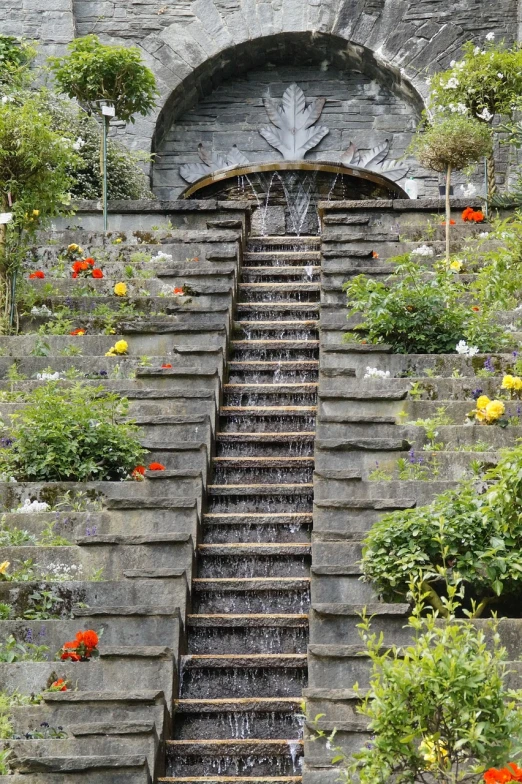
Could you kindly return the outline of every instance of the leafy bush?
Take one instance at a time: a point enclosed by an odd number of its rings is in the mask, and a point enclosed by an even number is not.
[[[456,621],[453,614],[456,604],[451,600],[449,620],[440,623],[434,614],[422,618],[422,604],[418,604],[408,623],[413,639],[412,645],[398,649],[394,646],[389,650],[383,647],[383,638],[371,632],[370,620],[362,618],[361,635],[372,663],[369,689],[357,711],[368,719],[372,739],[349,759],[341,752],[334,761],[342,763],[341,781],[365,784],[424,784],[429,781],[451,784],[458,781],[479,782],[484,771],[494,765],[504,765],[519,752],[522,739],[521,692],[515,693],[506,688],[506,651],[501,645],[496,627],[492,624],[492,644],[487,640],[484,631],[476,629],[470,621]]]
[[[29,68],[36,54],[35,48],[26,41],[12,36],[0,35],[0,86],[3,90],[11,88],[18,88],[27,81]]]
[[[443,614],[444,609],[437,591],[443,581],[462,579],[468,588],[469,598],[479,603],[473,614],[478,615],[499,596],[518,595],[522,587],[522,446],[503,450],[498,465],[485,473],[478,485],[470,481],[461,481],[458,487],[440,495],[430,505],[386,514],[373,526],[364,540],[362,566],[365,579],[372,582],[378,592],[388,599],[405,600],[412,578],[419,578],[429,595],[429,601]]]
[[[397,353],[453,353],[457,344],[460,340],[472,337],[476,346],[483,351],[491,351],[498,348],[502,341],[502,335],[484,308],[479,312],[474,312],[471,306],[462,302],[465,290],[451,271],[436,266],[431,270],[421,265],[408,254],[390,260],[397,265],[385,283],[361,274],[343,285],[347,295],[349,314],[359,312],[364,314],[364,320],[360,325],[367,333],[368,340],[372,343],[389,343]]]
[[[144,452],[139,442],[138,429],[135,425],[118,421],[127,411],[127,401],[114,394],[105,392],[103,387],[90,387],[78,382],[73,386],[62,386],[57,382],[50,382],[39,387],[27,396],[27,406],[13,415],[13,425],[10,432],[13,445],[0,451],[0,471],[22,481],[68,481],[119,480],[125,478],[143,458]]]
[[[140,168],[140,164],[146,157],[130,150],[115,140],[109,138],[107,148],[107,164],[108,198],[112,200],[152,198],[147,177]],[[78,115],[74,129],[78,140],[83,143],[78,151],[79,163],[73,174],[74,182],[71,191],[74,198],[83,199],[100,199],[102,192],[102,181],[99,168],[99,126],[95,120],[84,115]]]
[[[493,248],[485,251],[480,249],[481,264],[477,271],[477,279],[470,287],[472,292],[479,302],[490,308],[509,310],[517,306],[522,296],[522,212],[517,212],[507,218],[493,221],[493,229],[488,233],[487,242],[493,244]],[[471,255],[475,253],[475,249],[471,248]]]

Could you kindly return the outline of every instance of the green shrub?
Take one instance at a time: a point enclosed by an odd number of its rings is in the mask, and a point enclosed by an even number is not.
[[[458,487],[440,495],[430,505],[386,514],[373,526],[364,540],[362,566],[365,579],[372,582],[379,593],[389,600],[405,600],[412,579],[419,578],[430,595],[430,602],[444,614],[437,588],[446,580],[462,579],[467,587],[468,599],[478,602],[474,612],[478,615],[499,596],[519,595],[522,587],[522,445],[502,451],[499,463],[482,477],[480,482],[461,481]]]
[[[365,784],[425,784],[430,781],[448,784],[459,782],[480,782],[483,772],[493,766],[505,765],[519,753],[522,740],[522,711],[520,707],[521,693],[510,691],[506,685],[506,650],[502,647],[495,624],[491,624],[491,641],[469,621],[456,621],[453,613],[456,603],[449,601],[450,618],[442,623],[433,615],[422,617],[422,604],[418,604],[408,624],[413,640],[408,647],[385,649],[383,638],[371,632],[370,622],[365,617],[360,625],[362,637],[372,664],[369,689],[357,711],[368,720],[372,739],[349,759],[341,751],[334,760],[342,764],[341,781]],[[319,737],[327,737],[320,730]]]
[[[95,200],[101,198],[102,190],[102,182],[99,167],[100,130],[98,124],[92,117],[78,115],[73,129],[77,139],[79,164],[73,174],[73,185],[71,191],[74,198]],[[134,153],[116,140],[109,139],[107,149],[108,198],[112,200],[139,199],[152,198],[148,178],[141,169],[140,162],[145,160],[146,156]]]
[[[2,449],[0,455],[0,471],[22,481],[68,481],[123,480],[143,458],[144,452],[139,441],[139,430],[135,425],[118,421],[127,411],[127,401],[114,394],[105,392],[103,387],[90,387],[80,383],[65,387],[58,382],[48,382],[27,395],[27,405],[13,415],[13,425],[10,432],[13,442],[12,446]]]
[[[471,305],[462,301],[466,289],[451,271],[436,265],[433,270],[423,266],[408,254],[390,260],[397,265],[385,283],[361,274],[343,285],[347,295],[349,313],[364,313],[364,320],[359,327],[366,331],[368,340],[372,343],[388,343],[397,353],[454,353],[458,341],[474,338],[472,344],[483,351],[497,350],[502,343],[502,334],[483,307],[479,313],[473,312]]]

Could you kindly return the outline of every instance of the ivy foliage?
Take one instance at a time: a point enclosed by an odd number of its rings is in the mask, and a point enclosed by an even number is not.
[[[9,88],[20,86],[28,80],[28,70],[36,54],[36,49],[28,42],[13,36],[0,35],[0,89],[4,91]]]
[[[502,451],[498,464],[483,475],[479,482],[461,481],[456,488],[440,495],[429,505],[385,514],[371,529],[364,540],[362,566],[365,579],[373,583],[377,591],[390,600],[405,599],[412,579],[420,579],[433,605],[444,613],[438,590],[444,581],[464,581],[467,597],[476,603],[475,614],[480,615],[486,606],[501,596],[520,595],[522,587],[522,445]]]
[[[114,106],[116,115],[121,120],[134,123],[134,114],[146,115],[154,108],[157,92],[154,74],[141,62],[141,53],[137,47],[103,45],[95,34],[73,40],[68,46],[68,54],[62,57],[49,57],[48,62],[59,90],[70,97],[75,99],[90,112],[100,112],[99,102],[103,100]]]
[[[497,350],[502,341],[502,335],[485,308],[475,312],[470,303],[462,300],[467,290],[446,265],[436,264],[431,268],[423,265],[416,261],[413,254],[405,254],[390,260],[395,266],[393,272],[385,282],[363,275],[357,276],[344,284],[347,300],[349,315],[356,313],[364,314],[364,318],[358,328],[364,330],[370,343],[388,343],[396,353],[452,353],[460,340],[469,340],[483,351]]]
[[[11,446],[0,449],[0,471],[20,481],[91,481],[98,480],[117,481],[125,478],[142,460],[144,452],[139,440],[139,429],[133,423],[120,421],[128,409],[128,402],[115,394],[105,392],[103,387],[93,387],[80,383],[69,387],[53,381],[41,385],[27,396],[27,405],[12,415],[13,424],[10,430]]]

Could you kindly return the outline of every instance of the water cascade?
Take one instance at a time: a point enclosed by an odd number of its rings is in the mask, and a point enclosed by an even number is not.
[[[306,686],[313,456],[318,366],[319,249],[317,237],[296,238],[290,246],[279,238],[251,239],[245,255],[224,397],[206,513],[203,517],[203,535],[198,554],[198,576],[194,583],[193,613],[188,620],[188,655],[184,657],[179,700],[176,705],[175,740],[168,742],[168,775],[172,781],[215,783],[218,775],[231,784],[262,781],[299,782],[302,758],[302,720],[300,706],[302,689]],[[296,221],[309,210],[304,195],[296,214]]]

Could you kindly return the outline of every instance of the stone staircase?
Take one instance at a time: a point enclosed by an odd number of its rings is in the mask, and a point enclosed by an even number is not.
[[[321,203],[322,237],[248,237],[248,205],[189,202],[123,209],[110,218],[115,230],[106,238],[96,230],[95,205],[83,205],[80,228],[68,229],[64,222],[42,238],[31,267],[44,269],[46,278],[28,282],[37,304],[55,312],[63,305],[73,310],[71,329],[86,327],[85,336],[35,334],[47,317],[27,309],[20,336],[0,339],[0,415],[7,424],[20,403],[15,394],[35,388],[37,372],[76,372],[84,381],[126,396],[151,456],[167,467],[138,483],[0,483],[2,508],[12,510],[27,498],[69,503],[37,516],[6,511],[5,522],[39,536],[49,524],[71,543],[65,547],[2,547],[0,561],[67,562],[83,572],[65,583],[0,582],[0,601],[13,605],[12,619],[0,621],[0,636],[47,644],[52,655],[81,628],[103,629],[99,660],[83,665],[53,661],[0,664],[0,685],[26,695],[41,691],[51,671],[70,678],[76,688],[64,693],[44,693],[43,703],[12,708],[15,775],[0,777],[0,784],[145,784],[155,781],[212,784],[331,784],[338,778],[327,748],[310,741],[300,705],[304,693],[310,718],[323,712],[322,727],[338,730],[337,740],[347,752],[367,740],[367,727],[357,712],[353,682],[367,683],[369,668],[358,634],[359,613],[365,607],[388,642],[406,643],[408,604],[386,604],[360,578],[361,540],[382,512],[426,503],[472,468],[473,462],[495,463],[498,449],[522,437],[522,426],[501,428],[464,425],[477,386],[492,398],[513,358],[510,352],[491,355],[496,371],[488,377],[476,377],[487,356],[393,355],[388,348],[341,342],[344,332],[360,319],[347,320],[342,282],[355,274],[389,275],[388,258],[427,242],[438,252],[443,248],[443,228],[433,223],[438,201]],[[433,416],[442,406],[453,423],[439,427],[437,439],[445,444],[423,478],[398,479],[396,461],[414,455],[430,459],[425,431],[411,422]],[[105,271],[101,281],[72,281],[56,261],[70,242],[80,243]],[[59,619],[22,620],[31,593],[37,588],[57,591],[66,610]],[[510,654],[513,685],[519,682],[520,619],[502,618],[499,630]],[[67,739],[30,738],[43,722],[65,728]],[[487,226],[455,226],[454,249]],[[128,357],[104,357],[119,337],[130,343]],[[390,371],[389,379],[364,379],[367,365]],[[125,305],[112,293],[115,281],[129,284]],[[518,313],[499,313],[502,323],[517,323]],[[95,569],[103,569],[102,582],[87,579]],[[172,293],[188,285],[188,297]],[[455,220],[465,204],[455,204]],[[160,251],[173,258],[156,260]]]
[[[174,740],[167,743],[167,777],[159,781],[252,784],[301,782],[303,716],[299,705],[307,678],[307,661],[311,509],[318,356],[318,279],[308,282],[311,263],[317,279],[319,255],[317,238],[293,239],[265,238],[248,242],[244,256],[228,368],[228,383],[224,384],[211,483],[207,489],[207,508],[202,520],[202,541],[199,547],[192,614],[187,619],[188,655],[183,657],[180,697],[175,706]]]

